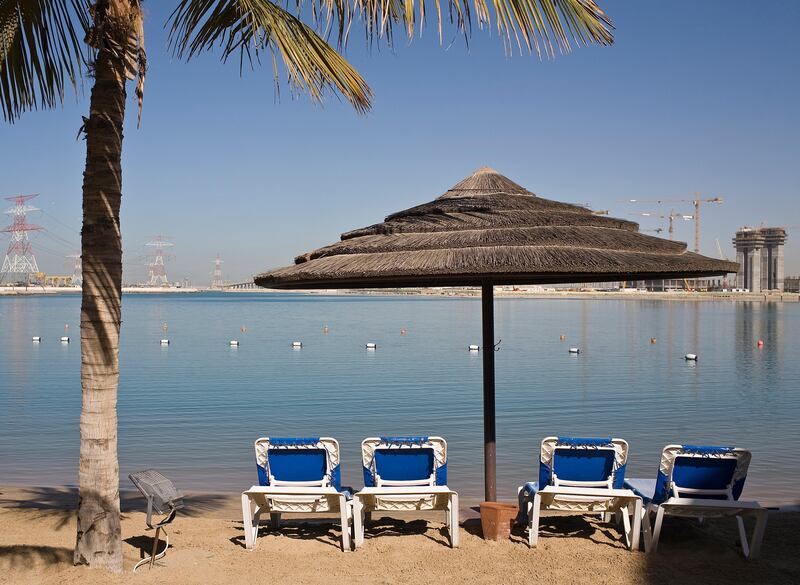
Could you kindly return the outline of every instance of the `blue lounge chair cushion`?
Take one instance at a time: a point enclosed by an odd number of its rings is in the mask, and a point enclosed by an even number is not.
[[[573,448],[567,449],[560,448],[555,450],[551,466],[540,461],[539,478],[538,484],[543,485],[551,485],[553,472],[558,478],[571,481],[604,481],[614,474],[613,488],[619,488],[623,486],[626,464],[621,465],[615,472],[615,452],[608,449],[597,449],[596,447],[614,446],[610,439],[564,438],[558,438],[559,445],[568,445]]]
[[[376,449],[375,454],[375,466],[377,473],[382,479],[395,481],[418,480],[427,479],[433,473],[434,465],[434,454],[432,449],[426,448],[404,450],[396,449]]]
[[[367,460],[363,467],[364,487],[375,487],[375,473],[384,480],[391,481],[421,481],[426,480],[435,473],[435,485],[442,486],[447,485],[447,461],[437,463],[436,445],[432,446],[427,436],[383,436],[378,438],[381,444],[374,450],[371,461]]]
[[[666,446],[662,455],[662,461],[655,480],[632,479],[625,482],[626,487],[639,491],[646,503],[660,504],[675,496],[670,489],[670,478],[680,488],[715,490],[724,490],[731,486],[731,494],[734,500],[738,500],[742,492],[745,480],[749,453],[746,460],[735,454],[743,452],[732,447],[678,445]],[[723,494],[691,494],[694,499],[727,499]],[[739,469],[743,460],[745,464]]]

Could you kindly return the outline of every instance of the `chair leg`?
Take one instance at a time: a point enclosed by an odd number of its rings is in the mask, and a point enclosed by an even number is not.
[[[349,510],[349,505],[345,498],[342,494],[339,499],[341,526],[342,535],[341,542],[343,552],[347,552],[350,551],[350,519],[351,513]]]
[[[651,552],[657,552],[660,535],[661,530],[664,516],[664,506],[659,506],[656,513],[655,525],[653,529],[651,548]]]
[[[364,537],[364,515],[363,504],[358,496],[356,496],[353,501],[353,519],[354,541],[354,548],[357,549],[363,545]]]
[[[638,497],[634,502],[633,517],[631,550],[638,551],[640,544],[642,513],[643,501]]]
[[[652,533],[650,521],[650,510],[649,506],[643,506],[641,513],[642,532],[644,539],[644,547],[646,553],[650,552],[652,547]]]
[[[159,537],[161,529],[161,526],[157,526],[156,528],[150,562],[150,569],[154,566],[157,554],[158,545],[159,541]]]
[[[631,529],[631,525],[628,508],[627,506],[623,506],[617,513],[617,517],[622,519],[623,531],[625,539],[626,544],[629,548],[633,550],[633,534]]]
[[[744,524],[743,518],[739,515],[737,515],[736,518],[739,536],[743,554],[745,558],[749,558],[750,554],[750,549]]]
[[[248,550],[254,548],[257,535],[257,523],[254,523],[253,515],[250,498],[247,494],[242,494],[241,499],[243,518],[243,526],[245,534],[245,545]]]
[[[541,497],[538,491],[535,496],[529,516],[530,518],[528,541],[529,547],[532,548],[537,545],[540,513]]]
[[[276,530],[276,531],[280,529],[281,517],[281,513],[277,512],[270,512],[270,522],[272,529]]]
[[[756,512],[756,523],[753,534],[750,547],[750,553],[748,557],[749,560],[755,558],[759,555],[767,523],[768,513],[766,509],[761,509]]]
[[[459,522],[459,503],[458,494],[453,493],[450,496],[449,502],[450,512],[449,530],[451,543],[451,548],[459,548],[459,533],[460,529]]]

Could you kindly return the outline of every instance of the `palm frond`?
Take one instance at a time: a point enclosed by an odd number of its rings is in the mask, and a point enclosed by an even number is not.
[[[321,101],[327,89],[334,89],[346,98],[361,113],[371,106],[371,91],[364,80],[350,64],[314,30],[288,11],[268,0],[182,0],[169,18],[170,44],[174,53],[180,58],[190,59],[202,52],[220,47],[223,61],[238,55],[240,63],[258,61],[262,52],[271,52],[276,81],[278,76],[276,56],[280,56],[291,86],[309,94],[315,101]],[[326,6],[324,18],[331,22],[337,21],[342,28],[347,21],[344,11],[348,8],[345,0],[331,0]]]
[[[596,43],[606,45],[613,43],[613,24],[594,0],[472,0],[472,7],[467,0],[448,0],[445,12],[442,5],[443,0],[432,0],[441,43],[443,24],[449,24],[465,35],[469,34],[474,13],[479,28],[490,25],[494,19],[498,32],[509,50],[515,45],[518,49],[552,57],[557,52],[569,52],[572,42],[581,45]],[[428,12],[425,0],[374,0],[353,0],[349,8],[343,9],[338,5],[349,0],[308,0],[320,6],[313,12],[322,14],[343,15],[351,20],[356,15],[363,20],[370,38],[376,34],[391,43],[392,26],[402,24],[408,37],[412,37],[416,29],[423,30]]]
[[[5,119],[11,123],[25,111],[41,108],[51,108],[63,102],[66,89],[70,84],[76,91],[80,82],[84,61],[81,51],[83,33],[89,28],[88,0],[0,0],[0,101]]]

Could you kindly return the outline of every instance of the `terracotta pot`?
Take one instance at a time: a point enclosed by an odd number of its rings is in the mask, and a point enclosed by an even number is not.
[[[516,518],[518,511],[518,506],[515,504],[492,502],[481,502],[480,507],[481,525],[484,539],[498,541],[496,540],[508,539]]]

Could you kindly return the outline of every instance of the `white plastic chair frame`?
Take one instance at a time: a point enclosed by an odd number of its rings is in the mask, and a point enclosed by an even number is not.
[[[363,545],[365,526],[373,511],[422,510],[443,510],[452,548],[459,547],[459,513],[458,494],[446,486],[436,486],[436,470],[428,478],[413,480],[386,480],[375,471],[375,487],[366,487],[354,494],[353,509],[354,549]],[[365,443],[380,440],[376,437],[370,437],[362,440],[362,454]],[[428,440],[442,443],[446,446],[445,440],[441,437],[431,436]],[[438,503],[440,499],[445,501],[444,506]]]
[[[528,520],[528,544],[531,549],[537,545],[541,510],[555,511],[567,514],[581,515],[591,513],[600,513],[601,519],[608,522],[613,511],[617,522],[623,524],[626,545],[632,550],[637,550],[639,546],[639,538],[642,515],[642,499],[631,490],[613,488],[613,475],[606,480],[590,481],[567,480],[560,478],[552,471],[552,484],[538,490],[535,495],[533,501],[527,504],[526,516]],[[627,442],[620,439],[612,439],[615,443],[623,444],[627,459]],[[617,452],[614,447],[596,447],[595,450]],[[547,437],[541,442],[552,441],[557,437]],[[556,446],[554,450],[569,448]],[[523,490],[525,486],[520,486],[517,493]]]
[[[255,485],[243,492],[241,498],[246,549],[255,548],[260,517],[264,512],[269,513],[272,526],[276,530],[280,527],[281,513],[316,513],[339,512],[341,523],[341,546],[343,551],[348,551],[352,548],[350,534],[353,516],[352,505],[343,494],[330,485],[329,476],[331,470],[327,469],[328,474],[319,480],[309,481],[292,481],[278,480],[269,472],[269,486]],[[321,437],[320,442],[334,443],[338,451],[338,441],[329,437]],[[255,441],[256,451],[260,443],[268,442],[269,438],[263,437]]]
[[[646,552],[657,552],[663,521],[665,515],[696,518],[702,522],[704,518],[735,515],[743,554],[748,559],[755,559],[760,552],[769,512],[756,501],[736,501],[733,495],[733,482],[723,489],[705,489],[681,487],[674,482],[671,470],[668,482],[672,496],[660,504],[649,503],[642,511],[642,529]],[[755,516],[755,526],[751,537],[748,541],[743,516]],[[706,496],[721,496],[725,496],[724,500],[704,498]],[[651,528],[650,513],[655,513],[655,521]],[[690,454],[682,454],[675,457],[696,457]]]

